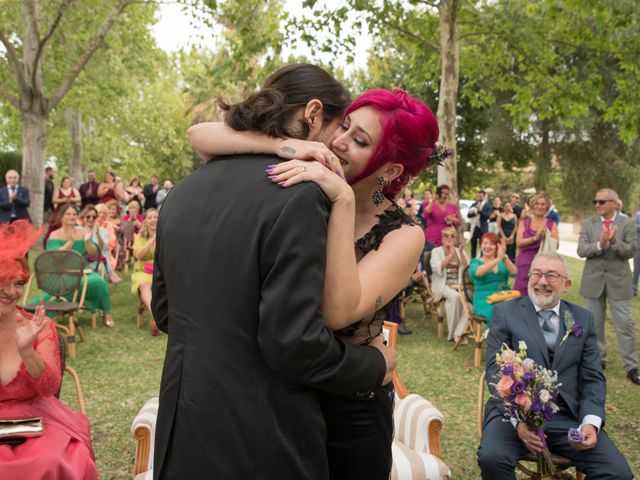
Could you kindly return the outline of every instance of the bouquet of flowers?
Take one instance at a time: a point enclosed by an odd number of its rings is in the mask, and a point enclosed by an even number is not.
[[[505,418],[510,421],[514,419],[518,422],[522,422],[537,433],[543,444],[543,451],[538,456],[538,468],[541,478],[553,478],[557,475],[548,450],[543,429],[544,422],[551,420],[559,408],[555,402],[560,384],[557,377],[557,372],[543,368],[527,357],[527,344],[520,340],[517,353],[503,344],[500,352],[496,354],[496,362],[500,368],[500,372],[495,376],[496,383],[491,383],[495,388],[496,392],[493,396],[503,405]]]

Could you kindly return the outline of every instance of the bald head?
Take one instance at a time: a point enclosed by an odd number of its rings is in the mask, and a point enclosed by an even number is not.
[[[5,177],[6,182],[8,186],[16,186],[18,183],[20,177],[17,171],[12,169],[11,169],[6,172]]]

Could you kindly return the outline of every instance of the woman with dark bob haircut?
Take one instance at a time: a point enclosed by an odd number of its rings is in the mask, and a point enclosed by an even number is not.
[[[327,242],[327,264],[322,309],[326,325],[347,342],[368,344],[382,333],[382,324],[387,315],[388,306],[408,283],[416,267],[424,242],[423,230],[392,200],[412,177],[427,167],[438,136],[438,126],[434,113],[420,101],[397,88],[397,90],[369,90],[354,101],[326,145],[296,139],[237,132],[230,125],[209,123],[194,126],[200,131],[199,138],[208,137],[203,143],[190,131],[191,144],[204,157],[241,152],[273,153],[290,160],[268,167],[268,179],[284,188],[306,181],[317,182],[332,203]],[[319,391],[327,428],[327,446],[331,479],[388,479],[392,463],[391,446],[393,434],[393,384],[380,387],[369,399],[350,399]]]

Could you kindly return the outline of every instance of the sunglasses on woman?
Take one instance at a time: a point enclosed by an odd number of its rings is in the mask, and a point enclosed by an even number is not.
[[[85,215],[85,217],[83,218],[88,219],[95,219],[98,217],[95,215]]]

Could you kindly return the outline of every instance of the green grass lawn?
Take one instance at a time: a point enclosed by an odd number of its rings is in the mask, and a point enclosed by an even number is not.
[[[127,280],[115,288],[113,299],[115,328],[110,329],[99,323],[96,331],[90,331],[88,314],[80,317],[87,339],[78,345],[78,358],[68,363],[78,371],[82,382],[88,416],[91,420],[93,444],[102,479],[118,479],[131,478],[134,453],[134,445],[130,432],[131,421],[148,397],[157,396],[166,344],[166,336],[151,337],[148,326],[138,330],[135,326],[137,300],[130,292],[130,284]],[[452,343],[437,339],[435,324],[432,318],[424,319],[420,304],[408,304],[407,321],[414,333],[399,339],[399,372],[408,388],[430,400],[446,416],[442,436],[444,458],[456,479],[479,479],[479,470],[476,464],[476,451],[479,441],[476,426],[477,389],[480,370],[473,367],[473,349],[471,345],[452,351]],[[640,421],[636,415],[640,410],[640,388],[626,379],[618,352],[615,334],[609,321],[607,325],[607,337],[609,352],[606,374],[608,391],[606,429],[626,457],[635,473],[640,473],[640,458],[636,457],[640,435]],[[566,300],[582,304],[578,291],[582,262],[569,259],[573,285]],[[67,379],[63,385],[62,399],[75,408],[75,396],[71,383]],[[640,300],[634,299],[633,305],[634,319],[640,323]]]

